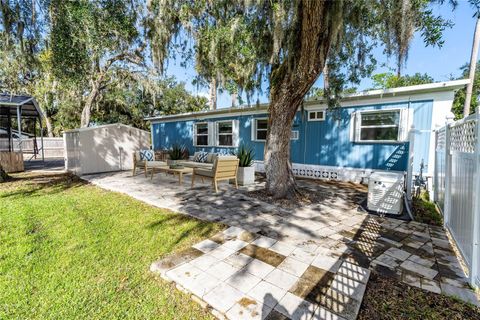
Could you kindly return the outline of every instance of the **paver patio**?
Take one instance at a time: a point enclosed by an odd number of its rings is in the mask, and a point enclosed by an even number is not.
[[[336,185],[300,180],[302,186],[328,194],[322,203],[291,209],[271,204],[249,197],[245,192],[262,185],[236,190],[226,184],[220,184],[221,193],[215,194],[207,183],[191,190],[187,176],[184,186],[180,186],[175,178],[157,174],[152,181],[139,174],[132,178],[128,172],[115,173],[85,176],[85,179],[106,189],[125,193],[153,205],[190,215],[200,219],[224,223],[230,228],[178,255],[165,258],[153,264],[152,269],[194,296],[196,300],[210,306],[218,317],[253,319],[355,319],[363,297],[370,269],[406,283],[432,292],[449,294],[478,305],[475,293],[468,288],[465,276],[443,228],[414,222],[408,222],[370,215],[358,208],[359,199],[367,195],[362,187],[340,183]]]

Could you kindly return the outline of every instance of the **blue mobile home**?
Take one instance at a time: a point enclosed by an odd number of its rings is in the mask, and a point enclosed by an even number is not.
[[[453,81],[383,90],[376,90],[349,95],[340,101],[340,107],[333,110],[327,108],[324,100],[306,101],[296,115],[291,130],[291,160],[294,172],[298,176],[354,181],[358,181],[375,171],[407,171],[409,156],[413,156],[413,172],[419,172],[421,163],[425,165],[424,172],[427,176],[433,174],[434,135],[432,131],[443,125],[450,113],[455,91],[465,86],[468,80]],[[254,147],[257,170],[263,170],[263,160],[268,114],[268,104],[251,107],[228,108],[191,113],[147,118],[151,123],[152,144],[155,150],[166,149],[176,142],[185,145],[192,155],[195,151],[231,153],[241,144],[250,145]]]

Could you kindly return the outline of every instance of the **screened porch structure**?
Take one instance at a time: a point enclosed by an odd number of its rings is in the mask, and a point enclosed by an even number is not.
[[[35,99],[32,96],[22,95],[0,94],[0,162],[5,171],[10,172],[18,172],[24,170],[24,155],[32,154],[31,158],[41,155],[43,162],[44,158],[44,152],[42,147],[39,148],[37,142],[37,132],[39,132],[41,142],[39,146],[43,146],[43,123],[42,121],[43,115]],[[25,146],[25,141],[29,141],[29,145]]]

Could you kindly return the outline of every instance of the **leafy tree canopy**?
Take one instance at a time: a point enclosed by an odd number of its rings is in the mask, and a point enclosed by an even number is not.
[[[171,52],[181,52],[183,58],[195,58],[197,71],[208,79],[213,73],[226,80],[232,80],[245,90],[259,89],[265,76],[270,82],[270,86],[274,86],[285,74],[293,70],[301,57],[297,54],[301,29],[302,8],[307,6],[301,1],[200,1],[152,0],[149,9],[151,16],[148,34],[152,41],[152,49],[154,60],[159,68],[163,70],[164,62]],[[414,32],[419,31],[426,44],[440,46],[444,43],[441,37],[443,29],[451,26],[451,22],[435,15],[429,6],[430,0],[394,1],[335,1],[326,3],[323,14],[329,22],[329,31],[335,33],[329,41],[330,46],[324,54],[324,60],[328,54],[328,62],[331,72],[331,91],[338,94],[348,82],[356,83],[373,71],[376,61],[371,53],[371,49],[382,44],[387,55],[396,55],[399,70],[407,58],[409,44]]]
[[[206,109],[207,105],[207,98],[192,96],[185,88],[184,83],[178,83],[172,78],[163,79],[155,78],[151,80],[144,79],[143,86],[137,85],[143,82],[137,77],[119,77],[101,97],[102,108],[95,110],[92,116],[92,121],[99,124],[115,122],[128,123],[140,128],[149,129],[149,123],[143,118],[156,116],[198,111]]]
[[[205,107],[205,99],[193,96],[187,92],[183,84],[176,83],[174,79],[161,78],[151,68],[150,56],[145,49],[144,19],[145,5],[144,1],[96,0],[64,1],[59,0],[1,0],[0,5],[0,91],[12,93],[23,93],[35,96],[44,112],[49,135],[58,135],[65,129],[78,127],[82,119],[87,122],[85,111],[89,111],[92,123],[122,122],[142,127],[147,126],[142,116],[197,110]]]
[[[480,61],[479,61],[476,68],[471,100],[470,114],[475,113],[479,105],[478,100],[480,96]],[[455,120],[463,118],[463,110],[465,102],[466,88],[462,88],[456,92],[453,103],[452,110],[455,116]],[[460,68],[461,72],[461,76],[457,79],[462,79],[469,78],[469,64],[467,63]]]
[[[373,88],[376,89],[386,89],[406,86],[410,86],[423,84],[435,82],[433,78],[427,74],[416,73],[412,75],[396,75],[392,73],[388,72],[386,73],[382,73],[376,74],[372,76]]]

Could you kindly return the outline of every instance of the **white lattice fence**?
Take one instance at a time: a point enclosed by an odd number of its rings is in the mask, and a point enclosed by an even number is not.
[[[460,122],[454,123],[450,128],[450,149],[452,152],[456,152],[475,153],[477,138],[476,130],[477,132],[476,124],[477,122],[475,118],[470,119],[466,118],[470,120],[465,120]]]
[[[450,124],[436,132],[435,186],[435,200],[444,213],[445,226],[449,229],[470,271],[471,284],[480,286],[480,274],[479,270],[480,256],[479,250],[480,234],[480,180],[480,146],[479,142],[480,128],[478,115],[473,115],[464,119]]]

